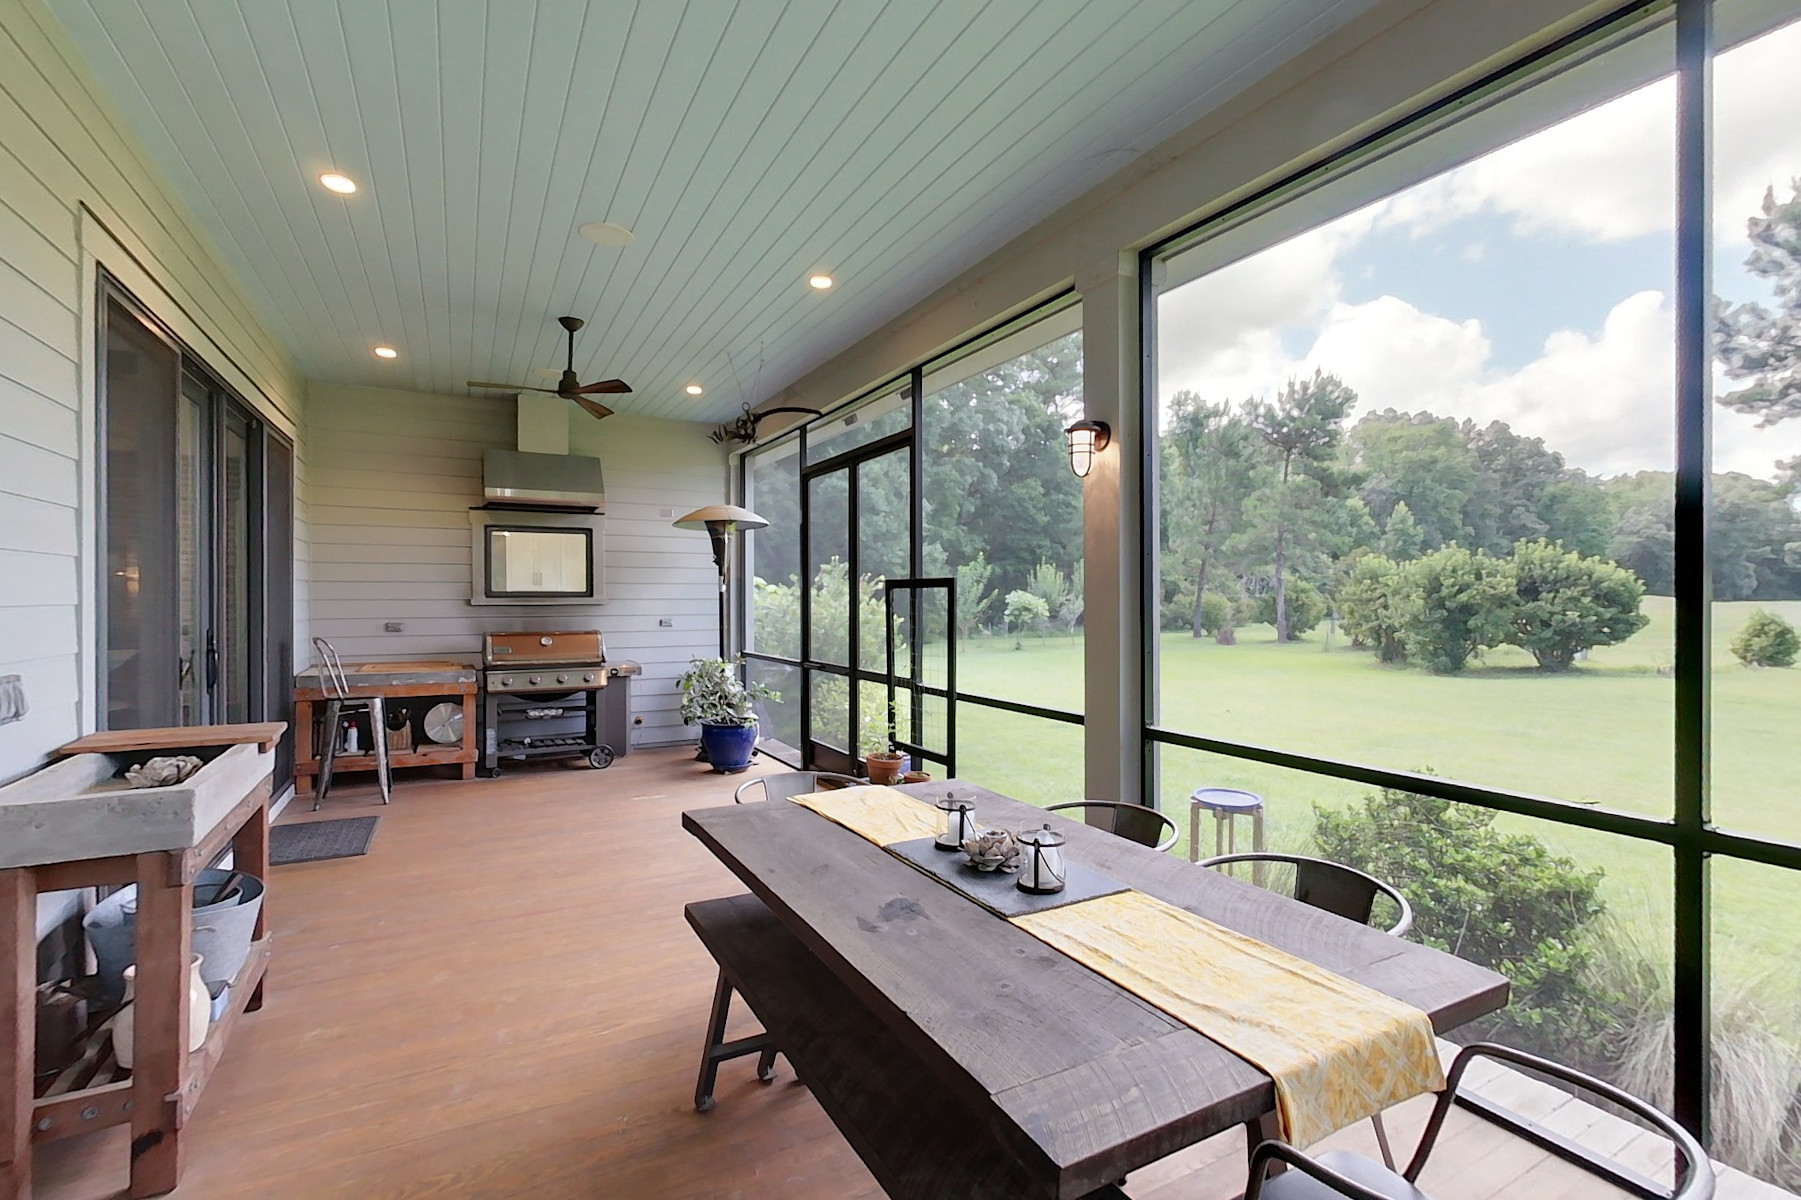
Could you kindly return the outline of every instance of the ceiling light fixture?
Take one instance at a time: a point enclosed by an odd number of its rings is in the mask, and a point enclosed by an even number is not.
[[[810,287],[816,290],[824,291],[832,288],[835,282],[832,276],[825,274],[813,274],[808,281]]]
[[[579,236],[595,245],[611,248],[620,248],[631,244],[635,235],[626,227],[611,222],[597,221],[583,224],[578,229]]]
[[[327,172],[319,175],[319,183],[328,190],[341,195],[348,195],[356,193],[358,189],[357,183],[348,176],[338,172]]]
[[[699,396],[704,394],[704,387],[697,383],[691,383],[685,386],[684,391],[691,396]]]
[[[395,348],[384,345],[378,345],[373,348],[373,353],[378,357],[387,360],[398,359],[399,353]]]

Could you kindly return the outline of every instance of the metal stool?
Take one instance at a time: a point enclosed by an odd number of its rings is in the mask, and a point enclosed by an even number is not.
[[[1192,863],[1200,860],[1200,826],[1202,809],[1211,811],[1215,819],[1216,844],[1214,856],[1236,853],[1236,817],[1243,812],[1250,815],[1252,823],[1252,851],[1258,853],[1265,851],[1264,800],[1259,795],[1238,789],[1203,787],[1191,793],[1190,835],[1189,857]]]
[[[324,638],[314,637],[312,641],[321,663],[321,672],[326,698],[323,720],[323,741],[319,756],[319,774],[316,782],[313,810],[317,812],[330,787],[339,744],[339,731],[344,717],[366,711],[369,715],[371,748],[375,761],[382,804],[390,804],[392,786],[384,701],[379,694],[353,696],[337,652]]]

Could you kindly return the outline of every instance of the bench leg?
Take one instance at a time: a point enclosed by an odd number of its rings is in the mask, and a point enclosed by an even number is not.
[[[733,989],[722,970],[717,980],[695,1092],[695,1109],[703,1114],[714,1107],[714,1092],[719,1063],[750,1054],[759,1054],[757,1077],[766,1084],[774,1079],[774,1059],[777,1052],[771,1036],[766,1032],[728,1042],[724,1038]]]

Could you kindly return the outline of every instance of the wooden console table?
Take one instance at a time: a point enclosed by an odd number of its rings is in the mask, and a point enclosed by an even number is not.
[[[477,669],[455,662],[345,664],[352,695],[379,695],[387,699],[414,697],[444,697],[459,701],[463,716],[463,734],[460,743],[452,745],[419,745],[407,751],[391,750],[388,758],[392,767],[459,765],[462,780],[474,779],[478,758]],[[295,691],[296,758],[295,767],[297,793],[316,789],[319,770],[319,749],[315,736],[315,706],[322,706],[327,696],[317,671],[297,676]],[[334,776],[341,772],[377,769],[373,751],[354,755],[338,754],[333,763]]]
[[[270,949],[268,930],[268,816],[275,745],[287,726],[277,723],[97,733],[64,746],[59,754],[112,754],[225,746],[234,803],[186,845],[0,868],[0,1200],[23,1200],[31,1195],[32,1145],[120,1124],[131,1124],[130,1197],[156,1196],[176,1188],[183,1168],[183,1129],[242,1014],[260,1008]],[[131,883],[138,885],[135,1002],[136,1059],[129,1078],[35,1097],[36,899],[39,892]],[[249,956],[231,986],[230,1004],[198,1050],[186,1050],[193,886],[198,873],[230,846],[236,867],[265,880],[265,895]]]

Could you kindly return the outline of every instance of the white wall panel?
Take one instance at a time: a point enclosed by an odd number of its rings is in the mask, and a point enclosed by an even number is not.
[[[571,452],[602,459],[607,497],[605,538],[607,603],[549,606],[470,606],[469,508],[481,503],[481,452],[514,446],[516,425],[512,401],[314,384],[308,399],[310,610],[313,632],[330,639],[343,657],[380,659],[477,658],[483,632],[519,629],[600,628],[612,659],[637,659],[646,671],[633,685],[633,709],[644,723],[634,731],[634,746],[688,740],[692,735],[680,722],[674,681],[692,656],[717,652],[716,576],[706,536],[672,528],[671,519],[725,495],[725,458],[702,424],[621,414],[598,423],[571,408]],[[403,633],[386,633],[384,623],[403,622]]]

